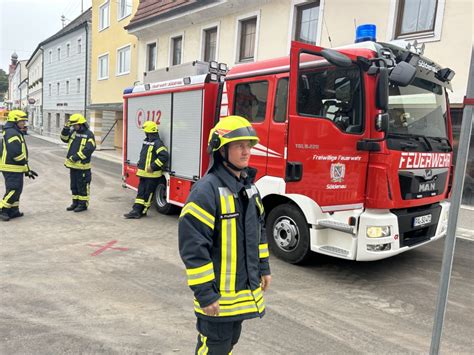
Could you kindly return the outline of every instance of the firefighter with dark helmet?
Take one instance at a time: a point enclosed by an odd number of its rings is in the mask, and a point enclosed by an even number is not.
[[[153,197],[158,185],[163,169],[169,158],[169,155],[166,147],[159,136],[158,129],[158,124],[153,121],[146,121],[142,127],[146,136],[143,143],[139,158],[137,175],[140,179],[136,199],[131,211],[123,215],[127,219],[138,219],[146,215],[151,205]]]
[[[269,287],[271,280],[268,256],[268,246],[264,229],[264,209],[260,195],[253,182],[256,175],[256,170],[248,166],[251,148],[258,143],[258,138],[254,129],[246,119],[238,116],[228,116],[220,120],[210,132],[208,150],[212,156],[209,171],[193,187],[179,218],[179,251],[186,268],[188,284],[194,292],[194,310],[197,317],[198,341],[195,354],[229,354],[240,337],[242,320],[263,316],[265,312],[263,294]]]
[[[28,167],[28,151],[24,136],[27,130],[26,126],[28,119],[27,114],[20,110],[13,110],[8,113],[7,121],[3,129],[3,138],[0,147],[0,170],[4,176],[6,191],[4,196],[0,203],[0,220],[7,221],[11,219],[23,216],[23,213],[19,211],[20,198],[23,188],[23,182],[24,176],[34,179],[39,175]]]
[[[81,212],[87,210],[89,205],[90,195],[91,171],[91,158],[92,154],[96,148],[96,144],[94,134],[90,131],[85,117],[79,113],[74,113],[69,119],[62,131],[60,137],[62,141],[68,144],[68,148],[66,158],[64,165],[70,169],[70,187],[72,194],[72,204],[65,209],[68,211]]]

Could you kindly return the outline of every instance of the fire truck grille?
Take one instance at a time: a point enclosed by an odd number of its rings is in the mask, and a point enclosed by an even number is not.
[[[399,234],[400,247],[413,246],[426,241],[433,237],[435,234],[441,211],[441,206],[437,203],[432,205],[412,208],[404,209],[391,210],[391,212],[398,216]],[[416,217],[424,217],[430,221],[421,225],[416,225]]]

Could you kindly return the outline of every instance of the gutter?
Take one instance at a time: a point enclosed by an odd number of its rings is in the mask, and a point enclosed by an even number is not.
[[[85,53],[85,80],[84,100],[85,98],[84,105],[84,116],[88,115],[87,114],[87,97],[88,91],[87,92],[88,83],[87,85],[88,79],[88,56],[89,38],[88,39],[89,32],[88,23],[86,20],[85,25],[86,38]]]

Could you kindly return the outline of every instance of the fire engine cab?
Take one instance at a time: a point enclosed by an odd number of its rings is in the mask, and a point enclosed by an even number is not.
[[[172,68],[162,74],[166,80],[135,86],[124,91],[124,150],[123,179],[127,187],[137,189],[136,166],[144,135],[140,128],[145,120],[153,120],[159,123],[160,135],[170,152],[170,161],[156,193],[156,206],[161,213],[171,213],[184,204],[192,186],[206,172],[209,160],[206,151],[209,131],[220,117],[232,114],[247,118],[258,133],[260,141],[252,150],[251,166],[258,169],[256,184],[262,196],[266,214],[266,233],[273,254],[291,263],[303,262],[312,251],[341,258],[365,261],[387,258],[437,239],[446,234],[452,171],[452,135],[447,94],[454,72],[448,68],[442,68],[405,43],[391,44],[367,41],[334,50],[296,42],[292,43],[289,57],[237,65],[228,72],[224,64],[195,62],[190,67],[193,75],[172,78]]]

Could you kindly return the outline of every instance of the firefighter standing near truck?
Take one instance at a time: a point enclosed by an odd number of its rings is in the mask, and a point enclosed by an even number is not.
[[[34,179],[39,175],[30,169],[28,163],[28,152],[24,136],[28,119],[26,113],[20,110],[13,110],[8,113],[7,121],[3,129],[3,138],[0,147],[0,171],[2,171],[4,177],[6,190],[4,197],[0,202],[0,220],[7,221],[14,218],[22,217],[23,213],[19,211],[20,198],[23,188],[23,182],[24,176]]]
[[[222,119],[210,132],[208,151],[212,154],[210,168],[207,174],[195,184],[180,215],[179,224],[179,248],[181,257],[185,265],[189,285],[194,292],[194,308],[197,319],[198,341],[195,354],[229,354],[239,339],[243,320],[263,316],[265,312],[263,292],[267,290],[271,281],[268,248],[264,228],[264,210],[258,190],[253,183],[256,171],[248,166],[251,148],[259,142],[255,131],[247,120],[239,116],[229,116]]]
[[[82,114],[77,113],[70,116],[68,121],[62,131],[60,137],[63,142],[68,143],[68,149],[64,165],[70,169],[70,187],[72,194],[72,204],[66,208],[67,211],[82,212],[88,209],[90,197],[91,169],[91,157],[96,147],[94,135],[89,129],[86,119]]]
[[[151,205],[153,197],[161,177],[163,168],[168,161],[169,155],[166,147],[161,140],[159,136],[157,123],[153,121],[146,121],[142,127],[146,136],[140,153],[137,175],[140,179],[139,183],[137,196],[131,211],[123,216],[127,219],[138,219],[146,215]]]

